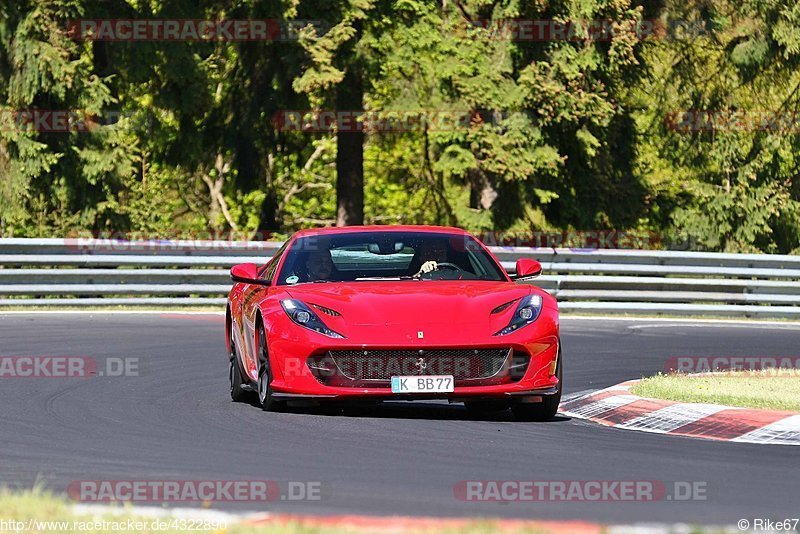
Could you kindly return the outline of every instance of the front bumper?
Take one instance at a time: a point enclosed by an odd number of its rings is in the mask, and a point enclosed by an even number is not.
[[[451,402],[461,402],[478,398],[484,398],[489,396],[483,393],[479,394],[465,394],[460,396],[455,393],[441,394],[387,394],[381,395],[377,393],[366,395],[309,394],[276,392],[272,394],[276,400],[297,401],[323,401],[358,399],[362,398],[377,401],[392,400],[405,401],[446,399]],[[489,398],[506,399],[510,401],[529,402],[533,399],[554,395],[558,393],[558,386],[547,388],[514,392],[507,392],[501,395],[491,395]]]
[[[489,336],[479,337],[473,332],[454,336],[451,329],[448,336],[427,336],[434,339],[424,342],[413,342],[408,336],[386,343],[371,338],[370,343],[354,344],[352,339],[333,339],[286,322],[270,325],[269,351],[273,374],[272,387],[276,398],[287,400],[308,400],[312,401],[368,399],[373,400],[406,400],[447,399],[453,402],[480,398],[505,399],[522,402],[535,402],[546,396],[558,393],[559,381],[555,374],[559,349],[557,317],[553,314],[542,314],[537,322],[503,338]],[[372,351],[410,349],[440,350],[465,349],[509,349],[515,354],[525,354],[530,360],[523,375],[505,383],[481,383],[477,385],[460,385],[457,378],[453,393],[392,394],[388,381],[379,385],[337,386],[323,384],[308,366],[308,359],[331,351],[354,350]],[[392,332],[387,329],[385,338],[392,339]]]

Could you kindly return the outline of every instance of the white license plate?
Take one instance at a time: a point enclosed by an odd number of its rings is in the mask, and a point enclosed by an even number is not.
[[[454,379],[452,375],[432,375],[430,376],[393,376],[391,379],[391,389],[393,393],[445,393],[454,391]]]

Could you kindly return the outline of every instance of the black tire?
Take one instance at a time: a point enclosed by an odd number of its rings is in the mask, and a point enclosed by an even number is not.
[[[244,389],[244,382],[241,371],[236,352],[236,348],[233,339],[233,332],[231,331],[230,347],[231,346],[229,357],[230,363],[229,368],[230,390],[230,395],[233,402],[244,402],[248,400],[248,391]]]
[[[558,361],[556,371],[556,375],[559,379],[558,392],[553,395],[544,396],[542,402],[536,403],[526,403],[512,404],[511,408],[513,413],[517,420],[531,422],[541,422],[548,421],[554,418],[558,410],[561,399],[563,387],[562,358],[560,344],[559,346]]]
[[[468,412],[477,415],[483,415],[505,411],[509,408],[509,402],[502,400],[493,400],[483,399],[481,400],[464,401],[464,405]]]
[[[278,411],[283,408],[284,403],[275,399],[271,388],[272,376],[266,340],[266,335],[263,326],[259,326],[258,343],[257,352],[259,356],[258,389],[257,388],[259,403],[264,411]]]

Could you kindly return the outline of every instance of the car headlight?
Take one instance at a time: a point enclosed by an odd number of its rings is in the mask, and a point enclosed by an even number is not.
[[[328,328],[310,307],[300,300],[292,299],[281,300],[282,307],[292,321],[299,325],[327,336],[334,338],[344,338],[344,336]]]
[[[530,295],[521,299],[508,326],[497,332],[493,335],[500,336],[510,334],[523,327],[536,321],[541,312],[543,302],[541,295]]]

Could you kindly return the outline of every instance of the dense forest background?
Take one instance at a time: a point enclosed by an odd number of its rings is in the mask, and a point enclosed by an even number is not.
[[[479,233],[612,230],[644,232],[698,250],[800,253],[800,101],[800,4],[793,0],[554,0],[283,0],[182,1],[178,0],[0,0],[0,235],[62,237],[82,232],[130,232],[169,237],[207,233],[219,236],[285,235],[302,227],[349,223],[457,225]],[[76,38],[69,25],[80,19],[268,19],[277,21],[281,36],[258,41],[116,41]],[[326,110],[468,115],[469,121],[457,127],[377,128],[359,132],[287,127],[281,118],[294,109],[309,117]],[[613,21],[612,34],[539,39],[520,38],[508,21]],[[70,110],[91,120],[69,132],[20,125],[20,116],[33,110]]]

